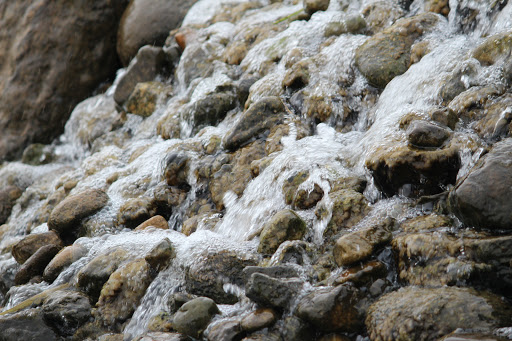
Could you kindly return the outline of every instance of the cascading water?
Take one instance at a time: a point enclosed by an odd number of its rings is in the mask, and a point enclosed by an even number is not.
[[[53,282],[12,286],[6,294],[2,310],[7,311],[32,296],[66,283],[77,285],[79,272],[96,257],[116,248],[127,250],[130,256],[123,263],[145,256],[166,237],[173,245],[175,256],[168,267],[156,275],[121,331],[126,341],[148,332],[153,317],[163,312],[170,314],[167,301],[172,294],[186,291],[189,269],[217,253],[232,252],[240,259],[263,265],[282,265],[281,257],[296,245],[287,240],[268,258],[258,252],[261,232],[276,213],[293,207],[286,200],[283,185],[297,174],[308,174],[295,190],[310,194],[319,188],[324,194],[313,206],[295,210],[308,228],[302,240],[326,254],[304,256],[302,264],[288,265],[299,272],[306,283],[281,319],[291,316],[302,298],[314,291],[314,286],[334,282],[348,267],[330,261],[332,272],[323,278],[305,275],[319,270],[314,266],[335,248],[327,236],[335,205],[333,189],[337,179],[357,178],[368,183],[361,200],[369,212],[341,234],[362,231],[389,218],[400,224],[432,209],[407,197],[404,186],[391,197],[380,192],[367,163],[385,151],[390,153],[408,147],[406,132],[401,126],[408,115],[427,119],[430,111],[446,105],[443,90],[451,80],[459,86],[458,95],[475,87],[493,86],[507,88],[502,62],[482,66],[471,52],[489,35],[512,30],[512,3],[450,0],[448,19],[439,15],[435,28],[421,38],[429,50],[402,74],[395,76],[381,91],[370,85],[355,64],[356,51],[370,39],[363,29],[349,32],[350,20],[363,20],[363,9],[378,5],[378,1],[332,1],[326,11],[317,11],[307,20],[294,20],[304,5],[289,1],[277,4],[261,1],[234,23],[210,21],[219,13],[244,2],[200,0],[189,12],[182,25],[193,31],[172,78],[163,81],[174,89],[172,96],[160,98],[152,115],[146,118],[130,113],[118,113],[113,95],[126,70],[119,72],[115,84],[105,93],[85,100],[74,109],[63,136],[52,145],[56,160],[49,165],[31,166],[18,162],[4,163],[0,169],[0,188],[15,184],[24,191],[14,206],[6,223],[8,230],[0,230],[0,273],[12,276],[20,268],[10,253],[12,246],[27,235],[49,231],[47,221],[54,203],[91,188],[103,190],[108,196],[108,204],[86,220],[90,232],[73,243],[87,250],[84,256],[73,262]],[[242,112],[270,96],[278,96],[285,109],[281,136],[268,127],[261,136],[254,136],[247,142],[262,141],[265,155],[244,164],[245,173],[256,170],[238,194],[236,188],[222,188],[220,198],[213,199],[213,183],[223,176],[233,175],[234,171],[221,172],[246,156],[225,149],[229,135],[243,119]],[[175,186],[180,207],[170,207],[166,217],[170,230],[151,228],[136,232],[121,224],[126,204],[136,200],[153,200],[161,189]],[[224,118],[203,128],[190,112],[211,96],[229,91],[251,77],[255,78],[246,95],[247,100],[229,108]],[[474,132],[475,124],[461,121],[454,130],[452,139],[459,147],[460,165],[456,179],[463,179],[488,149],[489,143]],[[210,335],[214,326],[254,310],[256,304],[246,297],[245,289],[220,272],[215,279],[223,284],[223,290],[240,299],[235,305],[219,304],[220,312],[205,335]],[[166,186],[165,172],[171,154],[187,156],[185,184]],[[232,42],[243,41],[247,45],[239,66],[226,63],[226,50]],[[177,118],[172,128],[179,132],[166,140],[160,132],[168,117]],[[424,12],[427,1],[415,0],[410,7],[408,17]],[[197,216],[196,229],[188,237],[181,233],[184,222]],[[360,330],[345,333],[354,339],[375,338]],[[246,33],[270,25],[271,30],[249,38]],[[300,81],[284,86],[294,71]],[[464,22],[464,13],[473,13],[473,23]],[[500,117],[509,124],[509,108]],[[210,70],[200,70],[202,64],[210,64]],[[388,291],[395,290],[400,284],[395,281]],[[300,61],[307,65],[304,72],[298,66]],[[272,137],[278,148],[270,148]],[[331,35],[333,24],[339,31]],[[213,173],[205,177],[206,168]]]

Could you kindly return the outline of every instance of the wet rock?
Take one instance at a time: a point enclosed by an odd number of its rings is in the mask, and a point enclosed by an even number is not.
[[[116,29],[123,10],[129,1],[123,0],[108,1],[96,0],[88,3],[78,2],[74,3],[52,2],[51,6],[46,2],[21,1],[2,3],[0,12],[4,13],[0,22],[3,32],[0,47],[0,63],[3,67],[0,73],[0,125],[2,132],[0,143],[0,160],[21,156],[24,147],[30,143],[49,143],[63,132],[65,123],[73,107],[79,102],[90,95],[98,85],[114,75],[118,65],[115,44]]]
[[[74,334],[78,328],[91,318],[91,306],[88,297],[78,292],[59,290],[61,291],[56,291],[49,295],[45,300],[42,307],[44,321],[50,326],[59,332],[60,335],[65,336],[70,336]]]
[[[249,278],[246,284],[246,296],[263,307],[271,307],[279,309],[287,309],[293,304],[293,300],[301,290],[304,283],[297,278],[284,279],[274,278],[261,273],[255,272]]]
[[[434,289],[411,287],[405,287],[382,297],[370,307],[366,320],[366,324],[371,339],[391,340],[396,339],[433,340],[450,333],[457,329],[489,330],[505,323],[506,319],[510,319],[510,309],[499,297],[488,294],[480,294],[473,290],[453,287],[445,287]],[[415,318],[422,315],[421,319]]]
[[[298,240],[291,241],[287,241],[283,242],[280,246],[279,253],[275,253],[272,257],[272,264],[277,266],[281,265],[292,264],[302,265],[307,264],[310,260],[315,258],[315,251],[316,251],[314,246],[306,242]]]
[[[349,282],[358,287],[369,284],[380,278],[386,277],[387,273],[386,268],[384,264],[378,261],[369,261],[369,262],[356,266],[350,268],[344,271],[338,276],[337,276],[331,281],[327,282],[335,286]]]
[[[239,300],[234,294],[225,292],[224,287],[224,283],[231,283],[240,286],[243,284],[242,271],[246,266],[256,265],[257,261],[252,255],[240,255],[232,251],[223,251],[210,254],[206,253],[196,262],[187,269],[186,276],[186,283],[187,291],[193,294],[212,298],[215,302],[223,304],[233,304]]]
[[[484,116],[478,121],[474,127],[480,137],[493,141],[500,140],[500,139],[510,137],[511,128],[510,124],[512,120],[512,95],[507,93],[487,103],[483,108]]]
[[[424,148],[437,148],[442,146],[443,144],[451,135],[450,131],[435,124],[420,120],[414,120],[409,126],[406,132],[409,143],[415,147]]]
[[[127,320],[132,315],[153,279],[150,264],[143,259],[139,259],[128,263],[114,271],[102,288],[98,301],[96,305],[97,309],[94,313],[96,319],[100,321],[106,326],[113,329],[118,329],[120,324]]]
[[[239,148],[243,145],[263,135],[267,132],[274,126],[283,122],[285,109],[281,100],[277,97],[266,97],[250,106],[242,115],[239,121],[226,135],[223,141],[224,147],[228,150],[235,150]]]
[[[212,200],[215,204],[217,209],[220,210],[224,209],[224,196],[226,192],[233,191],[237,196],[241,196],[249,182],[253,177],[251,171],[251,165],[253,161],[261,159],[266,155],[263,141],[256,141],[246,146],[241,148],[234,154],[230,162],[222,165],[219,170],[214,173],[210,180],[209,185]]]
[[[144,117],[148,117],[152,115],[160,98],[169,95],[170,91],[160,82],[152,81],[154,82],[145,82],[137,83],[132,93],[126,102],[126,108],[127,112]]]
[[[358,331],[363,325],[362,317],[364,316],[364,312],[358,306],[359,294],[358,290],[351,286],[347,285],[342,285],[335,287],[323,287],[317,288],[299,301],[295,314],[302,319],[312,324],[319,330],[327,332],[338,331],[344,331],[351,332]]]
[[[404,10],[395,2],[380,1],[376,1],[369,4],[362,9],[362,14],[371,33],[376,33],[392,25],[396,21],[405,15]]]
[[[242,330],[249,333],[269,327],[273,325],[277,320],[277,316],[273,309],[269,308],[260,308],[250,313],[242,318],[240,322],[240,326]]]
[[[57,234],[53,230],[48,232],[33,234],[29,235],[17,243],[12,247],[12,254],[13,256],[19,264],[23,264],[28,259],[40,248],[43,246],[53,244],[62,247],[63,243]]]
[[[19,285],[27,283],[30,279],[36,276],[42,275],[45,268],[52,259],[58,252],[62,247],[53,244],[49,244],[41,247],[29,258],[24,263],[20,268],[14,279],[15,284]]]
[[[285,340],[290,340],[305,341],[314,340],[316,337],[316,333],[314,329],[310,325],[310,324],[293,315],[284,318],[281,334],[281,338],[273,339],[263,339],[263,341],[271,341],[284,339]],[[259,341],[259,339],[255,339]]]
[[[223,321],[214,325],[208,332],[208,341],[224,340],[229,341],[240,340],[244,333],[240,327],[240,321],[236,320],[230,320],[226,321]]]
[[[148,198],[140,197],[138,198],[130,199],[125,202],[119,209],[118,216],[118,220],[119,224],[124,225],[129,228],[134,228],[146,221],[150,218],[156,214],[156,206],[152,199]]]
[[[266,254],[273,254],[277,249],[281,243],[287,240],[299,240],[303,238],[307,230],[306,223],[294,212],[290,210],[284,210],[275,214],[273,218],[264,226],[260,238],[260,242],[258,248],[258,252]]]
[[[453,227],[454,221],[451,217],[443,215],[433,214],[428,215],[424,215],[416,217],[406,220],[400,224],[401,229],[407,232],[415,232],[428,231],[442,227]]]
[[[153,248],[145,258],[145,259],[152,268],[158,270],[164,269],[176,255],[174,247],[171,242],[168,238],[165,238]]]
[[[332,210],[332,216],[323,235],[329,237],[334,236],[343,229],[347,229],[352,227],[358,223],[370,210],[366,198],[360,193],[350,189],[343,189],[329,194],[333,203]],[[322,217],[325,209],[321,207],[316,210],[315,214],[319,217]]]
[[[324,33],[324,37],[338,36],[342,34],[349,33],[357,34],[358,33],[364,33],[367,29],[367,23],[362,15],[358,13],[351,15],[347,15],[343,21],[339,21],[329,22],[326,27]]]
[[[392,196],[398,193],[403,195],[412,197],[424,195],[431,195],[440,193],[444,191],[447,185],[455,183],[456,178],[460,165],[460,157],[458,152],[458,148],[454,145],[449,145],[443,149],[430,151],[417,150],[413,150],[406,146],[401,146],[397,147],[393,150],[387,150],[381,149],[372,156],[366,160],[366,166],[371,172],[374,178],[376,186],[387,196]]]
[[[26,147],[23,152],[21,161],[26,164],[35,165],[40,165],[47,164],[52,162],[55,156],[52,152],[51,148],[43,144],[35,143],[37,144],[31,144]]]
[[[5,223],[9,217],[11,213],[13,207],[16,201],[22,194],[22,190],[15,186],[9,186],[0,190],[0,225]]]
[[[49,341],[56,341],[61,339],[58,336],[44,321],[39,309],[31,309],[12,315],[0,316],[0,329],[2,332],[1,340],[4,341],[34,340]]]
[[[304,189],[299,189],[300,185],[309,178],[308,172],[300,172],[287,179],[283,185],[283,193],[285,197],[285,201],[287,205],[292,205],[292,208],[307,209],[315,206],[317,202],[321,200],[324,194],[323,190],[315,183],[312,191]]]
[[[264,274],[271,277],[278,278],[289,278],[300,277],[296,269],[292,267],[284,265],[280,265],[276,266],[265,267],[257,266],[248,266],[243,269],[243,279],[246,286],[250,278],[253,273],[259,273]]]
[[[229,111],[235,108],[237,104],[235,92],[219,92],[207,95],[205,98],[200,99],[192,104],[184,115],[189,120],[193,122],[193,134],[206,126],[215,126],[224,119]]]
[[[320,338],[319,341],[349,341],[350,339],[346,336],[338,334],[327,334],[329,335],[325,335]]]
[[[209,298],[203,297],[199,297],[184,304],[175,315],[174,320],[174,327],[178,332],[189,335],[194,338],[199,339],[215,314],[220,314],[220,311],[214,301]]]
[[[153,81],[157,75],[167,72],[166,68],[167,64],[166,58],[162,48],[147,46],[143,46],[137,53],[137,58],[132,61],[124,74],[119,81],[114,94],[114,100],[121,106],[130,96],[138,83]]]
[[[93,259],[78,272],[77,279],[77,287],[91,298],[91,303],[95,303],[98,299],[103,286],[110,276],[119,266],[123,262],[130,256],[124,249],[114,249],[104,254],[98,255]]]
[[[139,225],[135,228],[136,231],[143,230],[144,230],[150,227],[154,227],[158,229],[169,229],[168,223],[166,219],[160,215],[156,215],[156,216],[150,218]]]
[[[467,90],[460,93],[448,103],[448,108],[454,112],[459,118],[466,122],[471,122],[480,119],[483,115],[480,110],[485,107],[487,103],[503,94],[506,89],[502,84],[489,84],[491,85],[477,86],[472,87]]]
[[[140,47],[148,44],[152,45],[163,46],[164,43],[171,30],[179,26],[189,8],[195,3],[195,0],[178,0],[168,1],[162,0],[149,2],[144,0],[137,0],[131,2],[124,12],[120,22],[117,34],[117,51],[123,64],[127,65],[136,54]]]
[[[504,63],[505,67],[506,76],[509,80],[512,76],[512,65],[510,62],[510,57],[512,53],[512,31],[500,33],[487,37],[485,41],[476,48],[473,52],[473,57],[477,59],[483,65],[492,65],[499,62]]]
[[[356,50],[355,61],[358,68],[371,84],[380,88],[384,88],[395,76],[403,74],[410,67],[411,52],[411,48],[415,40],[435,27],[439,20],[437,16],[431,13],[424,13],[413,17],[399,20],[392,26],[374,35]]]
[[[487,155],[483,156],[467,176],[459,181],[453,191],[451,191],[449,198],[450,209],[467,225],[480,228],[497,229],[509,229],[512,216],[512,203],[508,200],[511,194],[512,182],[511,172],[512,168],[509,161],[512,156],[510,149],[512,145],[512,139],[507,139],[495,144],[493,148]]]
[[[66,241],[75,240],[78,236],[80,224],[83,219],[92,215],[104,207],[108,203],[109,199],[108,195],[103,191],[99,189],[89,189],[79,193],[68,197],[58,204],[51,213],[48,222],[49,229],[54,230]]]
[[[436,109],[429,113],[432,120],[453,130],[454,130],[456,125],[459,120],[455,113],[447,108],[443,108],[445,109]]]
[[[189,170],[188,165],[189,158],[186,154],[182,153],[171,153],[167,158],[167,165],[164,172],[164,175],[169,186],[177,186],[185,189],[188,185],[188,174]]]
[[[151,332],[153,333],[148,333],[133,339],[135,341],[191,341],[191,340],[188,336],[181,334],[177,333],[159,332]]]
[[[326,11],[329,6],[330,0],[304,0],[303,2],[304,10],[306,13],[310,15],[318,11]]]
[[[61,250],[49,263],[44,270],[43,275],[43,279],[49,283],[52,283],[58,276],[62,271],[68,267],[73,263],[87,254],[88,250],[84,247],[78,244],[73,244],[75,245],[68,246]]]
[[[371,255],[378,246],[390,241],[392,237],[392,235],[389,228],[393,225],[392,221],[386,221],[382,224],[349,233],[339,238],[334,246],[333,251],[334,258],[338,266],[345,266],[363,260]]]
[[[449,2],[449,0],[426,0],[425,3],[424,7],[426,11],[428,11],[440,14],[447,17],[450,11]]]

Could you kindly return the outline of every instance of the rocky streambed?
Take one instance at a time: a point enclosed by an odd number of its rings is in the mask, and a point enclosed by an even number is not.
[[[512,340],[512,137],[512,3],[506,0],[251,1],[227,0],[173,1],[173,9],[161,2],[133,1],[124,12],[119,28],[117,52],[124,67],[118,70],[113,83],[97,87],[95,94],[76,105],[57,98],[53,113],[62,121],[62,104],[75,106],[61,136],[47,144],[29,144],[21,154],[15,150],[31,141],[48,142],[58,129],[30,119],[8,124],[1,155],[11,158],[0,165],[0,340],[452,340]],[[119,1],[109,13],[117,19],[127,4]],[[67,78],[88,83],[92,76],[76,74]],[[16,10],[0,1],[6,19]],[[19,90],[14,75],[4,88]],[[62,64],[47,66],[58,73]],[[68,80],[51,86],[66,88]],[[36,14],[42,5],[25,12]]]

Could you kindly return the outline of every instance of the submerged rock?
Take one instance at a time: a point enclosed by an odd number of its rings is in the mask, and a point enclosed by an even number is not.
[[[503,141],[495,144],[493,148],[488,154],[483,156],[467,176],[459,181],[453,191],[451,191],[449,199],[451,209],[466,225],[480,228],[495,229],[511,229],[510,222],[512,218],[512,203],[509,199],[512,192],[512,179],[511,175],[512,169],[510,162],[512,155],[511,149],[512,145],[512,139],[506,139]]]
[[[425,340],[433,340],[450,333],[459,328],[489,331],[493,328],[510,322],[511,310],[499,297],[484,293],[480,294],[474,290],[451,287],[446,287],[434,289],[411,287],[406,287],[384,296],[370,307],[366,320],[366,324],[371,339],[392,340],[402,339]],[[421,315],[421,319],[416,318]]]

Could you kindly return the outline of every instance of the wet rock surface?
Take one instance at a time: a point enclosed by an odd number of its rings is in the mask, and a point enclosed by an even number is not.
[[[512,107],[510,45],[512,1],[381,0],[218,1],[214,0],[153,2],[132,0],[120,27],[102,34],[111,37],[119,33],[118,47],[125,68],[95,90],[87,90],[90,97],[76,105],[61,101],[71,114],[62,135],[53,141],[45,126],[59,124],[57,111],[34,118],[29,110],[19,113],[14,105],[9,125],[19,127],[30,121],[31,125],[17,134],[28,144],[11,155],[22,157],[0,165],[0,339],[147,340],[178,340],[341,341],[497,339],[511,337],[512,245],[508,199]],[[0,1],[0,32],[0,95],[25,90],[15,101],[63,97],[53,80],[65,78],[81,84],[89,83],[90,73],[77,71],[68,63],[82,63],[72,56],[57,69],[62,44],[75,45],[65,33],[54,40],[20,41],[10,25],[26,24],[26,32],[39,22],[39,14],[61,15],[61,3],[36,2],[25,12],[26,3],[4,4]],[[28,59],[35,68],[48,58],[37,49],[41,41],[55,58],[53,65],[29,75],[15,64]],[[105,47],[101,39],[90,45],[87,64],[94,65]],[[61,25],[51,20],[36,36],[59,35]],[[110,11],[96,0],[86,12]],[[9,56],[28,46],[35,47],[29,54]],[[81,20],[68,28],[80,34]],[[46,141],[26,137],[47,134]],[[64,24],[76,17],[61,17]],[[68,81],[69,93],[76,87]]]

